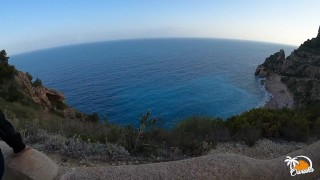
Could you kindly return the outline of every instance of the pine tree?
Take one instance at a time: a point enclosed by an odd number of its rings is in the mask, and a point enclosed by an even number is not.
[[[9,57],[7,57],[7,54],[5,50],[1,50],[0,53],[0,62],[6,64],[4,65],[8,65],[8,61]]]

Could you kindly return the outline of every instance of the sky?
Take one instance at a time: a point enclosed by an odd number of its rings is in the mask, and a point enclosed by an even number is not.
[[[316,36],[320,23],[320,0],[314,0],[189,0],[83,0],[0,0],[0,17],[1,21],[0,32],[0,49],[5,49],[8,54],[13,54],[47,48],[66,45],[100,41],[124,39],[178,37],[224,38],[260,41],[294,45],[298,46],[306,40]]]

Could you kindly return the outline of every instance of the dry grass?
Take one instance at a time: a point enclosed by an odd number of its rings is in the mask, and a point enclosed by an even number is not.
[[[48,133],[47,131],[33,127],[29,127],[29,129],[21,129],[20,131],[25,142],[33,147],[38,150],[47,153],[52,153],[59,154],[66,157],[70,158],[81,159],[93,159],[103,161],[107,161],[115,159],[123,159],[128,158],[130,154],[121,146],[105,142],[106,143],[98,143],[87,141],[82,140],[79,136],[74,136],[68,138],[60,134]]]

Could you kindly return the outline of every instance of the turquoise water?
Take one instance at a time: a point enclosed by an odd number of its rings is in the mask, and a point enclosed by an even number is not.
[[[207,115],[225,118],[262,105],[266,99],[266,92],[262,89],[254,73],[256,66],[262,63],[266,57],[282,48],[288,53],[292,51],[294,47],[276,44],[245,41],[210,39],[148,39],[144,40],[128,40],[103,42],[68,46],[15,55],[10,58],[10,62],[22,70],[30,72],[34,77],[39,77],[46,86],[62,91],[66,95],[67,103],[86,113],[97,112],[101,115],[107,115],[110,121],[121,124],[132,124],[137,125],[140,116],[148,110],[152,111],[153,116],[160,118],[160,125],[164,127],[170,127],[183,118],[195,115]]]

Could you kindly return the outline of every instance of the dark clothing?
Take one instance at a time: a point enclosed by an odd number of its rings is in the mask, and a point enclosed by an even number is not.
[[[4,158],[2,153],[0,149],[0,180],[1,180],[4,173]]]
[[[6,120],[5,116],[1,111],[0,113],[0,138],[4,141],[13,149],[14,153],[18,153],[25,149],[26,145],[22,142],[22,139],[20,133],[16,132],[10,122]],[[0,151],[0,178],[1,180],[4,170],[4,163],[3,156],[1,150]]]
[[[13,149],[14,153],[18,153],[22,151],[26,146],[22,141],[22,139],[20,133],[16,132],[12,125],[9,121],[7,121],[3,113],[1,111],[0,114],[0,138],[4,141]]]

